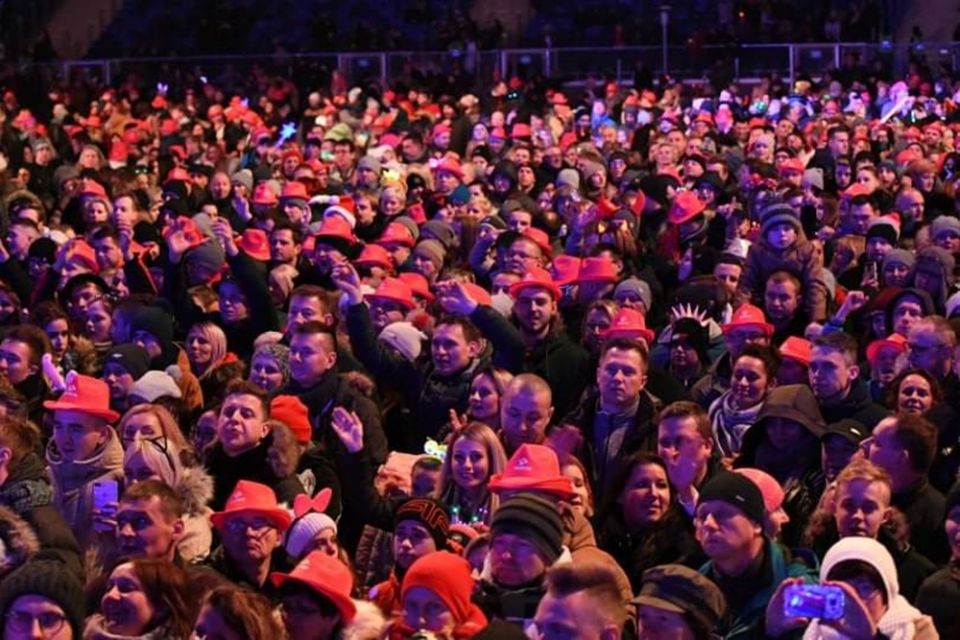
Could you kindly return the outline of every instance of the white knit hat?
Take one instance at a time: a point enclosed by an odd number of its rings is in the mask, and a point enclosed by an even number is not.
[[[413,362],[420,356],[426,336],[410,322],[398,321],[385,326],[379,335],[379,340],[391,346],[403,355],[408,361]]]
[[[861,561],[875,568],[883,580],[887,593],[887,602],[892,603],[899,594],[899,587],[897,571],[892,557],[887,549],[879,542],[871,538],[853,536],[843,538],[830,547],[826,553],[820,568],[820,582],[827,580],[832,569],[842,562],[847,561]]]
[[[167,373],[154,370],[150,370],[132,384],[128,396],[135,396],[151,403],[162,397],[167,396],[179,399],[182,395],[181,391],[173,377]]]
[[[328,514],[312,511],[295,520],[288,531],[285,544],[285,549],[292,558],[300,559],[308,546],[318,534],[327,529],[332,529],[335,536],[337,532],[337,524]]]

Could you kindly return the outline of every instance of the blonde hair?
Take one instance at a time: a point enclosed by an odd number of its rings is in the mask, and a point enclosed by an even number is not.
[[[145,413],[151,414],[157,419],[162,433],[158,435],[167,439],[180,452],[192,452],[191,448],[186,439],[176,420],[169,410],[161,406],[153,404],[142,404],[131,408],[122,417],[117,427],[117,432],[122,442],[125,428],[129,421],[135,416]]]
[[[481,422],[474,421],[470,423],[450,439],[441,472],[440,496],[443,502],[449,505],[457,504],[460,499],[460,488],[453,479],[452,461],[455,444],[462,439],[468,439],[483,446],[487,456],[488,472],[486,482],[494,475],[503,473],[507,464],[507,458],[503,445],[492,428]],[[499,497],[489,492],[484,484],[484,499],[482,504],[487,510],[487,520],[499,506]]]
[[[190,334],[196,330],[210,345],[212,350],[210,362],[205,367],[203,371],[197,373],[197,378],[203,378],[209,375],[214,368],[223,360],[227,353],[227,339],[223,330],[218,326],[211,322],[200,322],[191,326],[188,332],[187,339],[189,343]]]
[[[181,457],[182,452],[170,439],[162,437],[144,437],[139,434],[124,453],[123,465],[124,469],[137,454],[142,456],[144,464],[150,469],[169,487],[176,488],[182,478],[185,469]]]
[[[878,482],[886,485],[892,493],[892,480],[887,471],[865,459],[854,459],[840,472],[836,479],[836,485],[839,491],[840,486],[851,482],[860,480],[868,482]]]

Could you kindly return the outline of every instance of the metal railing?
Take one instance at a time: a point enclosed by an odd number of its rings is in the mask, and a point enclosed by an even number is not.
[[[252,55],[230,55],[169,58],[132,58],[63,61],[45,72],[59,75],[61,80],[83,73],[109,84],[132,74],[176,84],[178,78],[193,80],[203,77],[228,90],[248,83],[251,70],[259,68],[293,78],[304,85],[320,86],[334,69],[341,71],[351,84],[373,81],[385,86],[398,78],[406,77],[411,69],[448,74],[462,69],[477,80],[478,88],[495,77],[508,78],[516,75],[527,78],[542,75],[574,83],[592,79],[613,79],[629,86],[636,73],[646,70],[655,75],[662,72],[664,48],[656,47],[513,49],[470,51],[403,51],[282,54],[274,56]],[[670,76],[693,82],[708,78],[749,83],[773,75],[792,81],[799,75],[820,76],[843,65],[852,56],[865,68],[878,64],[900,78],[911,60],[921,59],[935,68],[960,69],[960,43],[928,43],[910,44],[870,43],[785,43],[687,47],[672,46],[667,49]]]

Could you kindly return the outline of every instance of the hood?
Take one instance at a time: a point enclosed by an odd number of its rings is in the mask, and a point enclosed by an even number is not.
[[[492,575],[492,565],[489,552],[484,560],[482,570],[481,569],[479,580],[490,585],[497,585]],[[556,566],[567,563],[573,563],[573,558],[572,553],[568,547],[564,544],[560,555],[557,559],[551,566]],[[507,589],[505,586],[501,588]]]
[[[0,575],[4,575],[9,571],[23,564],[36,554],[40,547],[37,536],[32,527],[14,512],[6,507],[0,505],[0,540],[4,547],[3,556],[0,560]]]
[[[857,537],[849,537],[841,539],[826,552],[820,570],[820,582],[825,581],[833,568],[842,562],[852,560],[864,562],[877,570],[883,580],[887,595],[887,603],[893,603],[899,594],[899,587],[897,571],[893,558],[884,546],[879,542],[871,538]]]
[[[775,387],[768,395],[754,425],[750,431],[768,419],[775,418],[783,418],[793,420],[804,426],[810,433],[818,438],[824,433],[826,427],[816,398],[811,389],[806,385],[786,385]]]
[[[46,458],[61,487],[65,491],[75,488],[99,476],[115,470],[122,470],[123,462],[123,449],[115,429],[107,428],[107,440],[95,452],[89,459],[72,462],[68,462],[64,460],[61,453],[57,449],[53,438],[48,442]]]
[[[174,489],[182,501],[187,514],[193,515],[202,514],[213,497],[214,488],[213,479],[202,467],[185,467]]]

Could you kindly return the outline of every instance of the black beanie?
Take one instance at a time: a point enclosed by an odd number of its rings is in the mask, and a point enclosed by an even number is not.
[[[692,318],[685,318],[677,319],[672,325],[671,340],[671,346],[674,341],[683,339],[696,351],[703,365],[709,364],[708,348],[709,342],[707,329],[698,321]]]
[[[138,345],[130,343],[116,345],[110,349],[107,353],[103,363],[105,365],[112,362],[118,364],[135,380],[141,377],[150,370],[150,357],[146,350]]]
[[[724,471],[717,474],[706,483],[701,489],[698,501],[698,505],[710,500],[718,500],[726,502],[739,509],[747,516],[762,526],[765,519],[765,508],[762,494],[759,487],[745,476],[739,474]]]
[[[83,586],[79,581],[62,563],[51,560],[34,560],[13,571],[0,582],[0,612],[5,620],[13,602],[22,596],[29,595],[43,596],[57,603],[62,608],[73,631],[73,638],[81,638],[85,616],[85,604]]]
[[[501,503],[494,515],[491,525],[492,538],[501,533],[518,535],[523,537],[536,547],[544,557],[547,565],[552,565],[559,557],[562,551],[563,539],[563,523],[557,506],[547,500],[531,493],[520,493]]]
[[[898,229],[890,223],[873,223],[868,229],[866,236],[867,242],[873,237],[879,237],[888,241],[893,247],[897,247],[899,240],[899,236]]]
[[[145,306],[135,311],[130,322],[131,336],[134,332],[142,330],[154,336],[165,349],[173,342],[173,319],[171,315],[158,307],[152,306]]]
[[[424,526],[430,533],[434,540],[438,551],[447,549],[447,541],[449,530],[449,518],[446,506],[442,503],[432,498],[412,498],[401,503],[394,512],[394,529],[403,520],[413,520]]]

